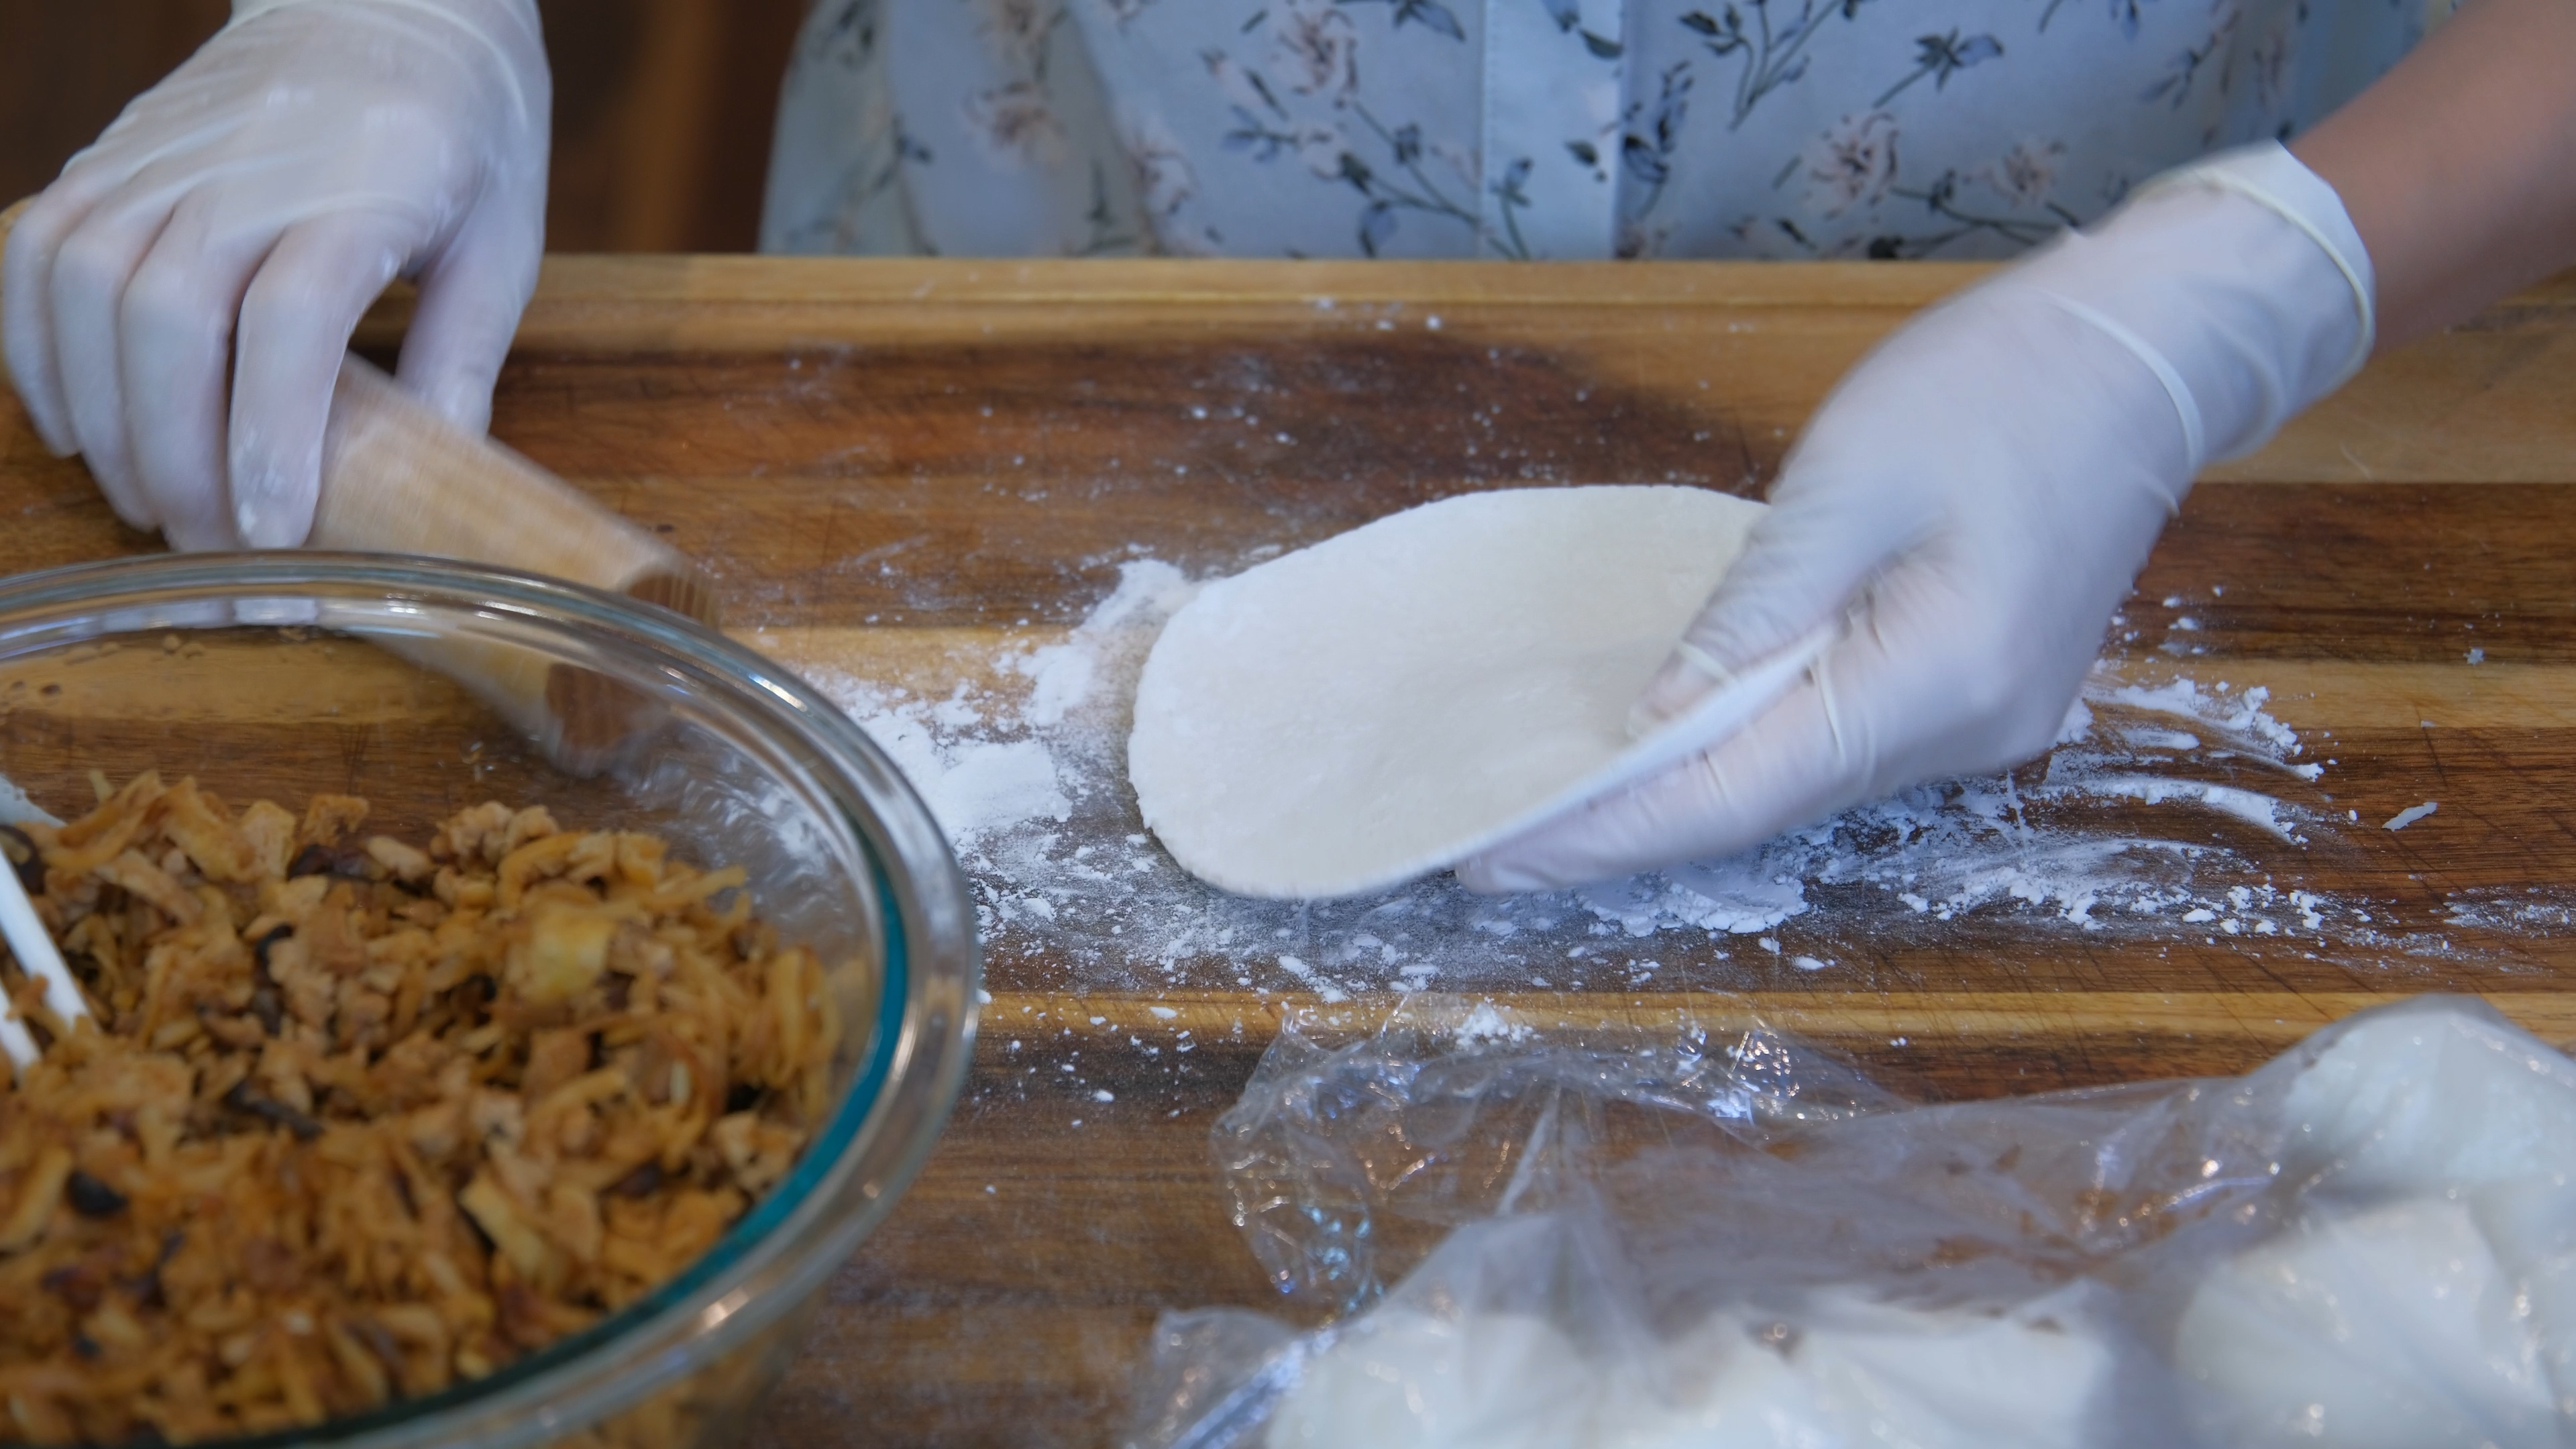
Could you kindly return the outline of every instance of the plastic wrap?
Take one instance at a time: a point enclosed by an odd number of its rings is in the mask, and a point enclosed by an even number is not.
[[[1310,1329],[1238,1309],[1166,1315],[1140,1382],[1133,1443],[1147,1447],[1664,1446],[2553,1445],[2576,1441],[2576,1064],[2474,1001],[2424,997],[2327,1027],[2248,1077],[2166,1082],[1935,1107],[1907,1103],[1841,1062],[1750,1020],[1647,1030],[1623,1022],[1533,1021],[1490,1003],[1420,996],[1367,1039],[1330,1046],[1324,1018],[1292,1019],[1215,1135],[1215,1153],[1248,1245]]]

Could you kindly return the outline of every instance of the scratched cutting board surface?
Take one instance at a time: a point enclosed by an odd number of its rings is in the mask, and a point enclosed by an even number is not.
[[[2080,736],[2008,781],[1972,782],[1698,880],[1724,910],[1677,919],[1671,897],[1480,904],[1434,882],[1382,902],[1267,915],[1194,891],[1154,857],[1116,783],[1114,694],[1151,620],[1101,647],[1099,612],[1143,560],[1204,578],[1438,496],[1505,485],[1670,481],[1757,494],[1835,375],[1909,312],[1976,274],[1939,266],[785,262],[751,259],[561,259],[550,266],[497,402],[497,434],[707,563],[736,632],[850,699],[977,700],[982,734],[944,738],[946,716],[900,709],[941,761],[1030,759],[1029,662],[1076,644],[1098,657],[1088,733],[1052,744],[1067,807],[964,850],[984,904],[989,982],[978,1064],[942,1148],[898,1211],[833,1283],[814,1336],[752,1438],[793,1445],[1108,1443],[1157,1310],[1270,1300],[1225,1214],[1204,1143],[1290,1004],[1327,1000],[1364,1025],[1406,984],[1487,993],[1544,1011],[1666,1021],[1683,1009],[1752,1011],[1858,1057],[1902,1091],[1953,1098],[2246,1068],[2325,1020],[2396,994],[2473,990],[2554,1040],[2576,1039],[2565,924],[2576,920],[2576,568],[2576,281],[2561,280],[2397,357],[2192,496],[2121,615]],[[143,550],[0,394],[0,563],[15,571]],[[1062,885],[1103,860],[1126,882],[1114,899]],[[391,304],[365,334],[380,356],[404,320]]]

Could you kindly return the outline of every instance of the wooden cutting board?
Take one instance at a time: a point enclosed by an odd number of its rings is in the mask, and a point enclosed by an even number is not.
[[[964,661],[1062,639],[1140,554],[1203,574],[1463,489],[1660,480],[1757,493],[1836,374],[1909,312],[1978,274],[1949,266],[827,262],[744,259],[562,259],[550,265],[498,398],[497,436],[708,566],[730,628],[795,666],[929,690]],[[2117,662],[2135,680],[2259,686],[2323,777],[2256,781],[2304,810],[2301,844],[2221,813],[2104,806],[2097,825],[2204,850],[2278,899],[2185,926],[2097,928],[2007,896],[1946,921],[1894,907],[1894,887],[1810,885],[1804,913],[1757,938],[1701,931],[1603,937],[1598,970],[1542,974],[1498,944],[1495,970],[1436,979],[1545,1011],[1669,1020],[1678,1010],[1754,1011],[1853,1053],[1908,1092],[1959,1097],[2248,1067],[2323,1021],[2395,994],[2473,990],[2555,1039],[2576,1038],[2575,951],[2561,940],[2576,854],[2576,278],[2384,361],[2258,456],[2223,469],[2191,497],[2125,611]],[[1290,1004],[1312,1001],[1292,973],[1208,957],[1142,973],[1023,922],[994,933],[979,1062],[943,1147],[897,1213],[832,1285],[814,1340],[769,1406],[754,1441],[773,1445],[1109,1443],[1129,1378],[1157,1310],[1272,1300],[1226,1217],[1204,1143]],[[0,400],[0,567],[29,569],[153,547],[116,525],[77,466],[48,458],[10,402]],[[1385,1009],[1384,983],[1343,973],[1352,1023]],[[2336,902],[2335,931],[2301,931],[2291,889]],[[1135,829],[1106,807],[1067,822],[1106,845]],[[382,359],[403,318],[389,305],[362,339]],[[2430,799],[2440,810],[2394,833],[2381,822]]]

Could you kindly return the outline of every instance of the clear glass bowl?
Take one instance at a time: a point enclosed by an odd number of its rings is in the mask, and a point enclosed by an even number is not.
[[[756,911],[825,960],[847,1030],[834,1070],[835,1104],[794,1173],[686,1274],[590,1331],[441,1395],[269,1441],[370,1446],[695,1445],[731,1439],[793,1355],[825,1281],[889,1210],[933,1146],[968,1066],[979,975],[969,891],[931,815],[886,757],[836,709],[782,669],[671,612],[574,586],[446,562],[328,554],[154,556],[29,575],[0,583],[0,769],[40,806],[69,817],[91,807],[93,770],[119,783],[148,768],[240,801],[263,796],[294,808],[319,791],[368,797],[371,829],[417,839],[453,812],[486,800],[545,805],[569,827],[650,830],[702,864],[746,866]]]

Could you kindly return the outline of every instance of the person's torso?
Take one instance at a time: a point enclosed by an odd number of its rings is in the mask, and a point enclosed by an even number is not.
[[[1168,253],[1417,257],[1996,257],[2102,213],[2145,177],[2222,146],[2295,134],[2359,91],[2405,53],[2444,0],[1358,0],[824,0],[809,21],[788,77],[763,236],[769,251],[1008,255]]]

